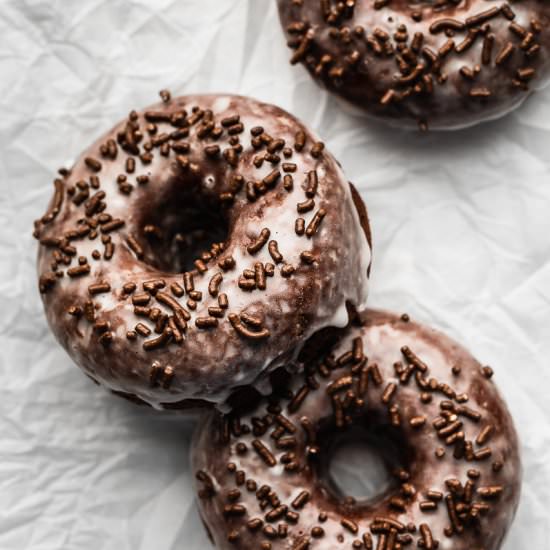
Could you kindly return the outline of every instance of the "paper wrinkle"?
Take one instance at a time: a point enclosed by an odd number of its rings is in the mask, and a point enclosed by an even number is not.
[[[224,91],[249,95],[277,104],[295,114],[320,134],[367,201],[375,240],[370,305],[409,312],[415,319],[435,325],[469,347],[479,359],[492,365],[515,418],[523,445],[524,485],[520,509],[504,550],[522,548],[526,539],[534,550],[548,549],[546,503],[550,502],[550,367],[550,246],[548,212],[550,201],[550,89],[536,94],[510,116],[470,130],[422,135],[400,131],[367,121],[315,86],[302,67],[291,67],[273,0],[51,1],[3,0],[0,12],[0,335],[2,350],[0,357],[0,550],[201,550],[210,546],[194,506],[188,454],[193,420],[140,408],[110,396],[83,376],[49,334],[39,298],[35,270],[36,245],[31,236],[32,221],[46,211],[55,172],[132,109],[151,104],[160,88],[170,88],[175,94]],[[367,479],[361,471],[353,479]]]

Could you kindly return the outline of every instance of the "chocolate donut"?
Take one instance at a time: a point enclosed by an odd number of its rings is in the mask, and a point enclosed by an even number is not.
[[[526,0],[508,3],[496,0],[278,0],[281,21],[294,51],[291,63],[303,62],[314,78],[328,89],[374,116],[400,126],[413,126],[417,124],[422,128],[451,129],[467,126],[504,115],[521,104],[530,92],[547,84],[550,73],[550,4],[545,0]]]
[[[348,323],[348,312],[365,310],[370,262],[370,236],[366,211],[360,198],[345,178],[337,162],[318,139],[295,118],[279,108],[240,96],[200,95],[172,99],[166,92],[161,103],[140,112],[134,112],[85,151],[70,171],[63,171],[55,183],[55,195],[46,214],[35,225],[35,236],[41,241],[38,260],[39,284],[49,324],[58,340],[80,367],[96,381],[129,398],[159,407],[184,407],[205,404],[222,405],[238,388],[256,384],[265,392],[266,373],[296,357],[304,340],[324,327],[342,327]]]
[[[197,431],[193,459],[202,518],[218,549],[299,550],[365,549],[388,550],[409,549],[498,550],[513,518],[519,500],[521,472],[518,442],[512,419],[491,378],[493,370],[480,364],[463,348],[439,332],[392,314],[369,310],[363,327],[350,327],[330,354],[306,365],[303,376],[293,378],[285,396],[264,398],[255,410],[227,415],[207,414]],[[328,472],[334,448],[350,440],[367,442],[383,459],[393,482],[383,493],[364,500],[344,496]]]

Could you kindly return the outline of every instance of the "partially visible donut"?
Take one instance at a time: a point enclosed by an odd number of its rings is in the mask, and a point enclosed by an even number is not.
[[[345,327],[349,312],[365,309],[370,261],[370,236],[367,215],[359,195],[352,190],[334,157],[324,149],[323,144],[293,116],[274,106],[239,96],[203,95],[174,98],[164,95],[164,101],[141,112],[134,112],[84,152],[71,171],[64,171],[55,182],[55,195],[47,213],[36,223],[35,234],[40,242],[38,266],[40,288],[49,324],[60,343],[89,376],[124,397],[162,407],[183,407],[212,403],[220,405],[240,386],[261,385],[270,370],[295,358],[306,338],[326,327]]]
[[[292,379],[289,392],[283,399],[267,398],[251,412],[206,415],[197,430],[193,458],[201,515],[217,549],[276,550],[330,550],[337,549],[390,550],[421,548],[428,550],[498,550],[513,519],[519,498],[521,474],[518,441],[512,419],[491,378],[493,370],[480,364],[463,348],[439,332],[392,314],[369,310],[365,327],[352,327],[329,355],[307,365],[303,376]],[[333,448],[350,439],[367,442],[383,458],[394,481],[384,493],[363,501],[344,496],[328,472]]]
[[[281,20],[293,51],[292,63],[303,62],[314,78],[328,89],[374,116],[399,126],[412,126],[419,124],[421,128],[448,129],[463,127],[504,115],[521,104],[530,92],[546,84],[550,76],[550,4],[545,0],[524,0],[520,2],[505,2],[499,0],[278,0]]]

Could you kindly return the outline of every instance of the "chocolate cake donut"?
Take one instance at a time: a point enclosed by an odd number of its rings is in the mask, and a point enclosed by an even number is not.
[[[303,62],[313,77],[331,91],[376,117],[400,126],[418,125],[422,128],[451,129],[467,126],[503,115],[520,105],[530,92],[546,84],[550,75],[550,4],[545,0],[526,0],[511,2],[494,0],[278,0],[281,21],[294,51],[291,63]]]
[[[285,396],[266,398],[253,410],[222,415],[213,412],[205,416],[196,433],[193,459],[202,518],[217,549],[300,550],[364,549],[389,550],[421,548],[428,550],[499,550],[519,501],[521,472],[518,442],[512,419],[491,378],[494,371],[478,362],[463,348],[439,332],[392,314],[369,310],[363,327],[350,327],[331,353],[305,365],[304,375],[292,379]],[[364,500],[344,496],[329,473],[333,449],[351,440],[366,442],[383,459],[393,482],[383,493]]]
[[[40,245],[38,261],[39,285],[51,330],[76,363],[96,381],[125,396],[158,407],[184,407],[205,404],[223,405],[238,388],[253,385],[266,392],[266,373],[296,357],[304,340],[325,327],[344,327],[348,322],[348,312],[365,309],[370,261],[370,236],[366,211],[360,197],[347,182],[338,163],[319,140],[294,117],[280,109],[242,96],[202,95],[174,98],[164,92],[162,102],[140,112],[133,112],[82,154],[71,171],[62,171],[55,183],[55,193],[47,213],[34,226]]]

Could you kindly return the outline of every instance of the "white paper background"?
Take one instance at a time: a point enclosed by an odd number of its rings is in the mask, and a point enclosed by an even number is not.
[[[31,237],[32,220],[42,214],[52,191],[51,182],[56,168],[66,163],[134,107],[139,108],[157,100],[157,90],[168,86],[174,93],[223,91],[247,94],[276,103],[299,116],[322,135],[352,181],[357,183],[370,209],[375,243],[371,304],[408,312],[445,330],[471,348],[480,359],[493,365],[522,437],[525,480],[520,512],[504,549],[548,550],[548,504],[550,500],[550,167],[550,90],[532,98],[526,106],[506,119],[455,134],[412,135],[374,125],[343,111],[336,101],[317,89],[302,68],[291,68],[273,0],[0,0],[0,532],[0,550],[197,550],[209,547],[194,507],[188,456],[191,421],[134,407],[104,393],[78,371],[50,335],[42,313],[35,276],[35,244]]]

